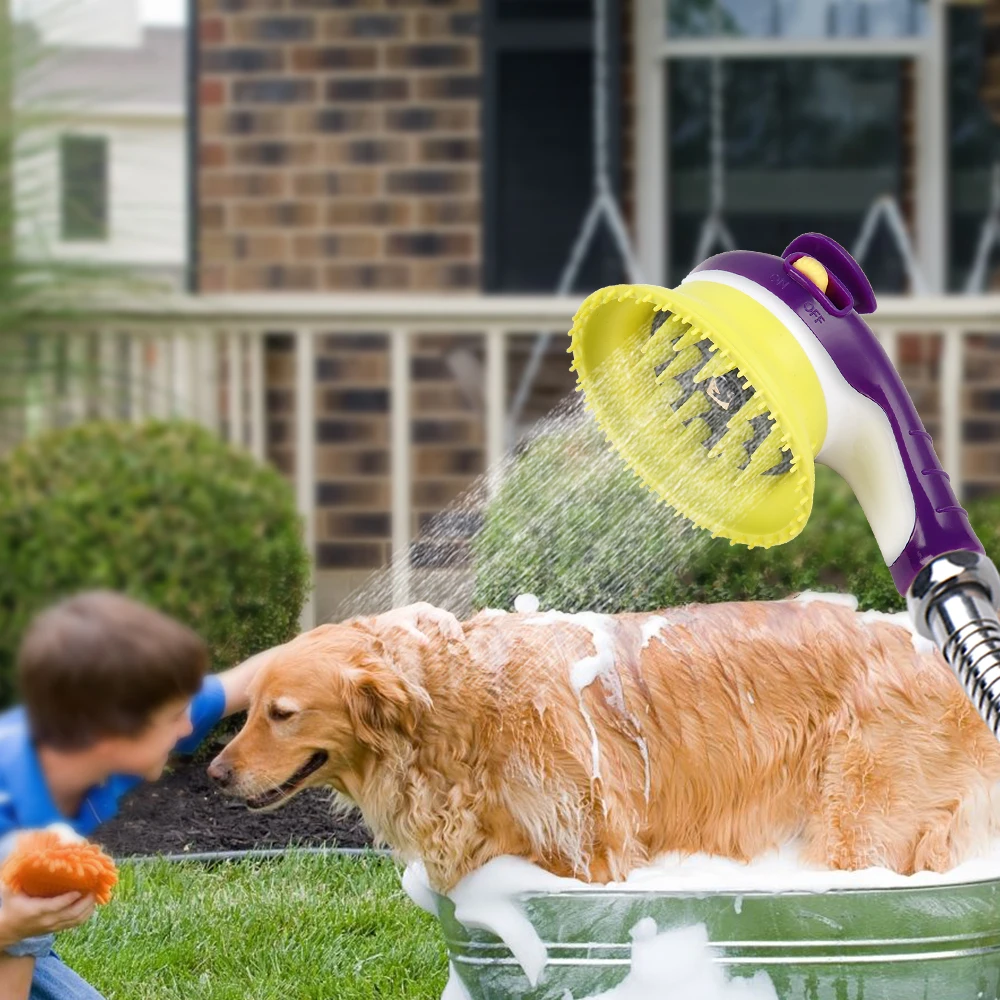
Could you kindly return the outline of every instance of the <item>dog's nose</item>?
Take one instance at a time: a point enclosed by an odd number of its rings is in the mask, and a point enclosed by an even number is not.
[[[225,788],[231,785],[234,777],[232,766],[216,757],[209,766],[207,770],[208,776],[220,786]]]

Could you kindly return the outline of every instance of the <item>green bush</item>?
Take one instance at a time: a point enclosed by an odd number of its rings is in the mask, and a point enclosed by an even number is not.
[[[293,635],[309,583],[308,559],[291,490],[281,476],[194,424],[153,422],[141,425],[89,423],[29,440],[0,463],[0,697],[5,703],[12,697],[13,667],[20,635],[33,614],[57,599],[85,589],[108,588],[124,592],[173,615],[199,632],[207,640],[217,670]]]
[[[804,531],[790,543],[768,549],[748,549],[691,527],[656,500],[612,454],[589,420],[536,438],[512,465],[497,495],[487,509],[483,528],[472,545],[476,576],[473,605],[509,608],[518,593],[535,593],[543,607],[563,610],[642,611],[688,603],[780,598],[805,589],[836,590],[856,594],[862,607],[892,612],[904,608],[865,517],[850,488],[836,473],[818,465],[813,513]],[[969,503],[970,521],[991,557],[1000,564],[1000,497]]]

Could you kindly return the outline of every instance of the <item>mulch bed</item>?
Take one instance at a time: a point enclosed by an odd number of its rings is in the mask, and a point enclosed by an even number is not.
[[[358,815],[332,816],[328,791],[310,789],[299,794],[286,807],[270,813],[252,813],[240,802],[222,797],[205,773],[207,764],[224,743],[210,739],[194,758],[177,758],[171,762],[170,769],[156,784],[142,784],[122,801],[119,816],[98,829],[93,837],[115,856],[186,853],[284,847],[292,844],[310,846],[368,847],[372,838]]]

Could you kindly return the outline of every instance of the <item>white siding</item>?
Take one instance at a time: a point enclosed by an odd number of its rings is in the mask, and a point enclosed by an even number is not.
[[[23,0],[15,6],[18,18],[33,21],[39,30],[43,43],[48,46],[96,47],[105,48],[135,48],[140,44],[142,29],[139,14],[139,4],[134,0],[32,0]]]
[[[148,268],[180,268],[186,259],[186,163],[183,119],[178,114],[165,116],[81,118],[61,125],[32,128],[20,138],[15,174],[16,197],[19,210],[18,253],[25,259],[40,258],[128,264]],[[61,232],[60,135],[104,136],[108,143],[108,233],[105,241],[62,241]]]

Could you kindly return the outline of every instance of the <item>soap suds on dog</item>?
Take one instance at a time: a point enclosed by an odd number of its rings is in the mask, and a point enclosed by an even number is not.
[[[915,628],[908,612],[886,613],[870,610],[860,614],[859,619],[862,623],[867,624],[875,622],[882,622],[903,628],[910,632],[912,644],[917,653],[923,654],[937,651],[938,647],[933,641],[920,635]]]
[[[858,600],[856,596],[849,594],[830,592],[804,591],[792,599],[799,603],[812,603],[818,601],[845,606],[856,612],[858,608]]]
[[[614,641],[609,629],[607,616],[591,612],[584,612],[572,614],[555,611],[549,611],[536,618],[529,618],[525,623],[535,626],[545,626],[557,623],[565,623],[585,628],[590,632],[595,652],[575,662],[570,668],[570,680],[577,697],[579,709],[588,727],[591,737],[592,759],[592,780],[600,779],[600,747],[597,732],[583,698],[583,691],[600,676],[610,693],[614,688],[612,677],[615,670],[615,650]]]
[[[634,738],[643,760],[644,770],[644,796],[647,806],[650,800],[651,784],[651,768],[648,747],[646,739],[638,735]],[[632,715],[631,720],[638,730],[639,725],[638,720]]]
[[[653,615],[642,624],[641,629],[642,644],[641,649],[646,649],[654,638],[662,641],[662,631],[670,625],[669,621],[665,617]]]
[[[429,643],[427,635],[421,631],[411,622],[406,621],[402,621],[397,624],[411,635],[419,640],[423,646]]]
[[[541,626],[563,623],[585,628],[590,634],[596,652],[573,663],[570,668],[570,681],[577,696],[578,706],[590,733],[592,754],[592,780],[600,779],[600,743],[593,719],[583,699],[583,691],[598,678],[608,696],[609,704],[632,724],[632,739],[638,749],[644,766],[644,801],[649,802],[651,786],[651,770],[647,742],[641,734],[641,723],[637,717],[628,711],[620,677],[617,672],[614,637],[611,630],[612,624],[608,616],[591,612],[567,613],[551,610],[535,618],[527,619],[526,624]],[[537,610],[538,600],[532,595],[520,595],[515,602],[516,610],[531,613]],[[666,624],[666,619],[657,617],[656,621]]]
[[[858,613],[858,620],[860,624],[884,623],[901,627],[910,633],[913,647],[918,654],[938,651],[934,642],[920,635],[917,631],[908,612],[886,613],[873,610]],[[856,612],[858,608],[858,599],[855,595],[829,592],[806,591],[796,596],[794,600],[800,603],[824,602],[845,606]]]
[[[719,894],[737,918],[743,914],[745,896],[790,892],[817,893],[861,888],[932,887],[1000,878],[1000,841],[990,855],[964,864],[943,875],[929,871],[906,877],[885,869],[838,871],[803,865],[795,844],[746,864],[718,857],[665,855],[649,866],[632,872],[625,881],[602,886],[555,876],[520,858],[497,858],[461,881],[450,893],[457,920],[465,926],[484,930],[501,938],[533,987],[541,981],[549,960],[547,948],[521,905],[524,895],[585,891],[594,895],[606,891],[621,893],[671,892],[697,896]],[[567,992],[562,1000],[740,1000],[776,1000],[775,988],[765,972],[748,979],[728,975],[704,925],[660,930],[648,916],[632,928],[631,963],[625,979],[611,990],[576,997]],[[588,686],[599,679],[608,696],[606,704],[628,717],[615,657],[617,627],[612,617],[588,612],[569,614],[553,610],[539,613],[539,601],[531,594],[519,596],[513,606],[532,625],[570,624],[587,630],[594,652],[568,664],[569,678],[591,735],[594,779],[600,777],[601,746],[583,695]],[[806,592],[793,599],[801,603],[828,602],[853,611],[858,629],[875,628],[883,623],[905,628],[912,637],[913,648],[923,654],[937,647],[916,634],[906,613],[858,612],[858,600],[850,594]],[[410,865],[404,876],[404,888],[421,907],[436,914],[439,898],[428,887],[421,865]],[[655,640],[666,642],[665,631],[677,622],[656,614],[629,623],[633,642],[639,629],[644,650]],[[468,1000],[469,993],[453,966],[443,1000]],[[648,751],[636,723],[635,738],[647,771],[647,802],[649,777]],[[756,706],[754,691],[745,687],[743,694],[749,706]]]

